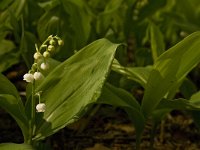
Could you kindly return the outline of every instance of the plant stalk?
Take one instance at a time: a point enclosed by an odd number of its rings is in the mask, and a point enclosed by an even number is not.
[[[35,99],[35,79],[32,84],[32,89],[31,104],[31,118],[29,126],[29,137],[28,144],[32,144],[32,138],[34,134],[35,130],[34,128],[36,127],[34,127],[35,123],[35,110],[36,112],[35,107],[35,102],[36,104]]]

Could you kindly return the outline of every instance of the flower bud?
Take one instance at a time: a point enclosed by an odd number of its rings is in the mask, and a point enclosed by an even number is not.
[[[34,75],[33,75],[35,80],[42,80],[44,77],[42,73],[40,72],[35,72]]]
[[[36,52],[34,55],[34,59],[36,59],[36,60],[40,58],[42,57],[40,56],[42,56],[40,52]]]
[[[58,40],[58,45],[60,46],[64,45],[64,44],[63,40]]]
[[[49,68],[49,64],[47,63],[42,63],[40,66],[41,69],[43,70],[47,70]]]
[[[29,73],[27,73],[23,76],[23,80],[25,80],[27,82],[33,82],[34,81],[34,77],[33,74]]]
[[[37,112],[45,112],[46,108],[46,107],[45,103],[40,103],[36,105],[36,108]]]
[[[53,35],[48,36],[48,40],[49,39],[53,38]]]
[[[50,57],[50,53],[47,51],[46,50],[43,54],[44,57],[46,58]]]
[[[50,45],[56,45],[56,41],[53,39],[52,38],[49,42]]]
[[[36,64],[35,62],[32,66],[32,70],[36,70],[38,66],[37,62]]]
[[[53,50],[54,52],[55,48],[53,45],[49,45],[48,47],[48,51],[52,52]]]

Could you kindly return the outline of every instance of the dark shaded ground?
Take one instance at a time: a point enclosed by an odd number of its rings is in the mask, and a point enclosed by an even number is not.
[[[53,150],[120,150],[134,150],[135,142],[135,131],[125,112],[123,110],[106,105],[101,105],[93,116],[87,115],[77,122],[61,130],[57,133],[43,141],[43,143],[47,143],[51,146]],[[193,122],[190,116],[185,113],[181,111],[174,111],[167,116],[165,120],[160,124],[156,130],[156,134],[154,146],[155,150],[196,150],[200,149],[200,134]],[[8,142],[23,143],[23,138],[21,132],[19,128],[15,122],[4,110],[0,109],[0,143]],[[21,82],[24,72],[17,72],[13,71],[11,72],[5,73],[11,81],[15,83],[19,91],[23,91],[25,86],[24,82]],[[151,123],[147,123],[146,129],[143,135],[141,146],[141,149],[144,150],[149,149],[150,142],[150,131],[152,126]],[[20,68],[19,70],[24,70]]]
[[[123,111],[119,109],[115,109],[109,106],[103,105],[99,110],[90,120],[87,125],[88,118],[85,117],[73,124],[67,127],[50,137],[44,142],[49,143],[54,150],[109,150],[107,149],[116,150],[134,150],[135,142],[135,132],[134,128]],[[158,150],[177,150],[181,149],[186,150],[196,150],[200,149],[200,135],[197,130],[191,118],[185,115],[181,112],[175,111],[172,114],[175,116],[168,115],[167,119],[157,128],[157,134],[154,140],[155,142],[154,147]],[[0,139],[0,143],[5,142],[14,142],[19,143],[23,142],[23,138],[19,129],[15,122],[8,114],[1,110],[0,113],[0,132],[1,134]],[[148,124],[144,133],[141,145],[141,149],[149,149],[150,133],[151,126],[152,125]],[[86,128],[82,131],[79,130],[86,124]],[[161,125],[163,129],[161,132]]]

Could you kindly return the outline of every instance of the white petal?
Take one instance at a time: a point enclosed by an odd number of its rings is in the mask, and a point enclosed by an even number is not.
[[[27,73],[23,76],[23,80],[25,80],[27,82],[33,82],[34,78],[33,74]]]
[[[47,63],[42,63],[40,67],[41,69],[46,70],[49,68],[49,64]]]
[[[40,72],[35,72],[34,75],[33,75],[35,80],[42,80],[44,77],[42,73]]]
[[[40,103],[36,105],[36,108],[37,112],[45,112],[46,108],[46,105],[44,103]]]

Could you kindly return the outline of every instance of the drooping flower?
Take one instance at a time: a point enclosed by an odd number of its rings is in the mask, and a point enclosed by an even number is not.
[[[55,45],[56,43],[57,42],[53,39],[52,38],[49,42],[50,45]]]
[[[59,39],[61,40],[58,40],[58,45],[60,46],[64,45],[64,44],[63,40]]]
[[[48,63],[44,63],[44,61],[40,66],[41,69],[43,70],[47,70],[49,68],[49,64]]]
[[[24,80],[27,82],[33,82],[34,80],[34,75],[30,73],[26,73],[23,77],[23,81]]]
[[[42,73],[40,72],[35,72],[34,75],[33,75],[35,80],[42,80],[44,77]]]
[[[35,54],[34,52],[34,59],[36,59],[36,60],[40,58],[42,57],[40,56],[42,56],[40,52],[36,52]]]
[[[52,45],[49,45],[47,49],[48,49],[49,52],[53,52],[55,49],[56,48]]]
[[[50,53],[47,51],[46,50],[43,54],[44,57],[46,58],[50,57]]]
[[[40,103],[36,105],[36,108],[37,112],[45,112],[46,108],[46,107],[45,103]]]

